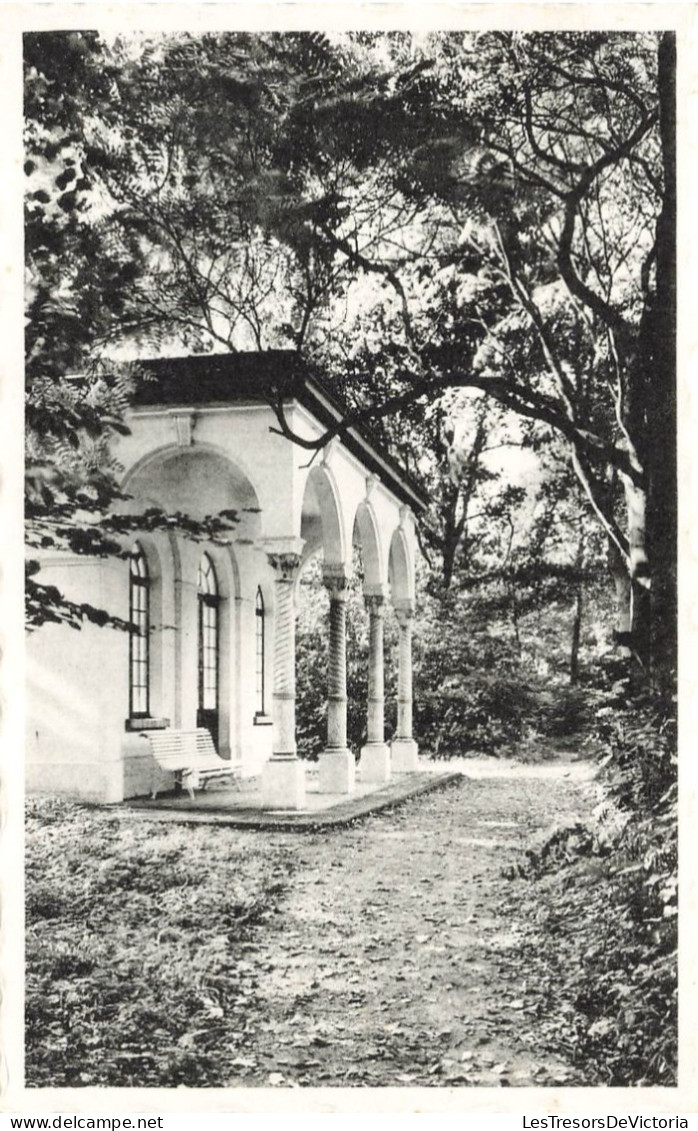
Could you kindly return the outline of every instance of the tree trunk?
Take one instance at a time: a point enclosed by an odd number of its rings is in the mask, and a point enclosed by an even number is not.
[[[655,690],[665,694],[675,694],[677,654],[677,579],[678,502],[676,434],[676,117],[675,94],[676,45],[674,32],[664,32],[661,38],[658,56],[658,84],[664,179],[664,197],[656,232],[656,291],[647,322],[645,341],[640,343],[640,351],[649,346],[646,363],[652,368],[647,381],[648,401],[648,478],[647,529],[651,574],[650,629],[651,679]]]
[[[645,677],[649,674],[650,664],[650,579],[647,552],[647,493],[627,480],[623,481],[627,515],[627,529],[629,549],[630,619],[631,652]]]
[[[451,532],[447,531],[444,536],[442,561],[443,559],[442,576],[443,585],[444,589],[449,590],[452,584],[456,552],[458,545],[458,538]]]
[[[658,55],[658,93],[664,176],[663,202],[656,226],[655,287],[648,290],[639,326],[638,338],[628,378],[626,423],[644,472],[645,484],[624,483],[628,519],[629,567],[631,586],[631,650],[639,661],[645,678],[649,678],[657,691],[670,691],[675,680],[677,620],[676,556],[677,552],[676,379],[676,300],[675,291],[676,255],[675,110],[675,38],[672,32],[662,34]]]
[[[520,655],[521,649],[521,642],[519,628],[519,616],[515,582],[509,583],[509,594],[511,617],[513,632],[517,651]]]
[[[572,637],[570,657],[570,685],[575,686],[579,683],[579,655],[583,609],[583,584],[581,579],[578,584],[575,603],[575,609],[572,632]]]
[[[626,563],[614,541],[608,539],[608,564],[614,587],[615,601],[615,619],[614,634],[621,656],[630,657],[630,650],[629,646],[631,627],[631,583]]]
[[[457,486],[450,482],[444,485],[441,507],[442,529],[442,581],[444,589],[450,589],[455,568],[455,561],[460,539],[457,520],[457,512],[459,497],[459,490]]]

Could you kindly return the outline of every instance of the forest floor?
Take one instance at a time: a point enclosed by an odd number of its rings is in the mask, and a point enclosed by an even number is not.
[[[458,765],[468,779],[341,830],[298,834],[156,827],[57,802],[31,802],[28,826],[27,1081],[30,1086],[140,1085],[241,1086],[536,1086],[585,1083],[556,1042],[558,1001],[547,953],[554,941],[541,934],[539,895],[531,881],[514,875],[528,848],[556,829],[588,818],[596,796],[591,765],[567,760],[530,766],[484,759]]]
[[[245,1065],[236,1082],[338,1086],[526,1086],[582,1083],[577,1073],[544,1037],[537,1019],[550,1007],[522,942],[529,939],[531,925],[523,919],[527,881],[505,878],[506,869],[520,863],[526,846],[562,824],[573,824],[587,816],[593,804],[592,767],[582,762],[526,766],[483,759],[452,766],[468,774],[466,782],[409,803],[388,816],[377,816],[329,838],[316,835],[288,846],[298,854],[298,868],[273,929],[247,946],[259,1017],[248,1033]]]

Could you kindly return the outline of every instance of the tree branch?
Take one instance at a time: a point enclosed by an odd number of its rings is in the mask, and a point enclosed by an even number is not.
[[[567,195],[565,201],[563,226],[558,246],[557,264],[563,279],[572,295],[591,309],[606,324],[626,335],[630,328],[620,313],[585,283],[577,273],[572,262],[572,248],[578,208],[589,189],[604,170],[627,156],[634,147],[657,121],[657,114],[653,113],[642,121],[624,143],[612,151],[605,153],[591,166]]]
[[[337,235],[329,230],[323,225],[320,230],[331,245],[344,254],[351,264],[360,268],[367,273],[379,274],[389,281],[401,301],[402,320],[408,340],[413,349],[417,354],[417,345],[412,324],[407,297],[402,284],[396,273],[388,264],[378,263],[367,258],[357,249],[353,248],[346,238]]]
[[[551,152],[544,151],[536,140],[534,133],[532,100],[530,87],[527,82],[524,86],[525,114],[525,126],[527,138],[534,155],[543,161],[566,173],[582,172],[585,166],[577,162],[561,159]]]

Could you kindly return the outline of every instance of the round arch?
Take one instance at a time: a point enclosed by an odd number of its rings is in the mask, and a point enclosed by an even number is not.
[[[324,553],[324,559],[327,564],[340,565],[348,563],[347,542],[344,527],[339,492],[331,470],[325,466],[312,468],[307,477],[301,509],[301,528],[300,535],[305,541],[305,556],[310,556],[321,548]]]
[[[357,508],[354,520],[353,533],[353,542],[361,547],[364,570],[364,587],[375,589],[383,586],[385,581],[380,533],[373,510],[368,502],[362,501]]]
[[[198,519],[230,509],[239,511],[238,530],[249,536],[256,536],[260,526],[260,508],[257,492],[247,470],[214,445],[202,444],[186,447],[170,444],[153,450],[136,462],[124,475],[122,486],[133,497],[129,509],[140,509],[144,506],[155,504],[168,512],[179,511]]]
[[[392,602],[414,599],[414,570],[407,539],[403,530],[400,526],[394,531],[391,539],[389,555],[389,581],[391,589]]]

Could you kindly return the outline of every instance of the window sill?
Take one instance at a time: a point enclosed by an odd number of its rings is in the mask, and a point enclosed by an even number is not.
[[[255,714],[253,721],[254,726],[269,726],[273,725],[273,719],[269,716],[265,714]]]
[[[165,718],[143,717],[128,718],[125,722],[125,730],[128,732],[138,732],[142,731],[166,729],[170,726],[170,720]]]

